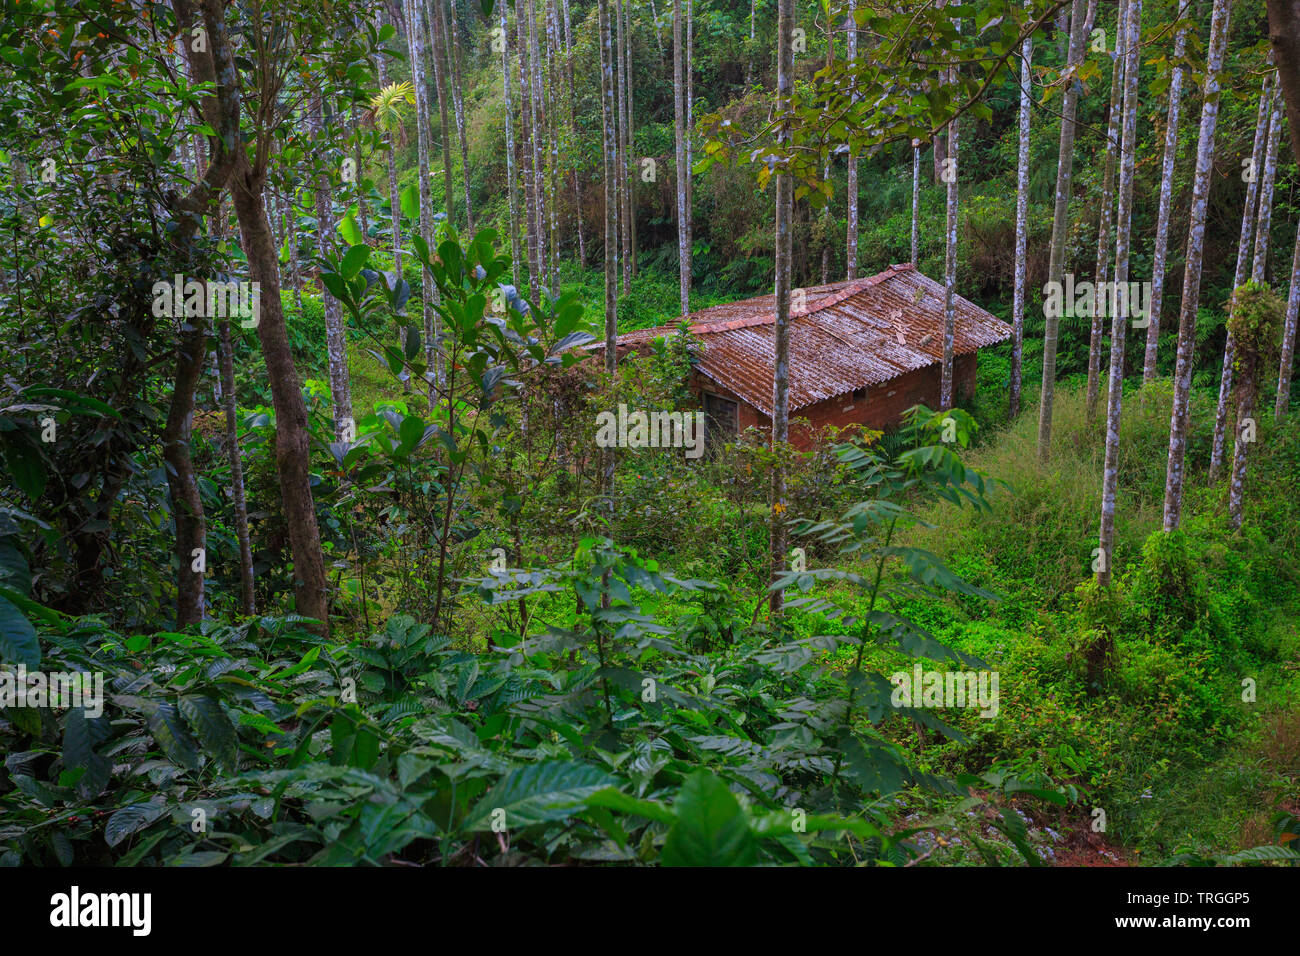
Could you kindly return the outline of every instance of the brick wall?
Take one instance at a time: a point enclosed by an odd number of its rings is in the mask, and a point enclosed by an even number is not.
[[[794,411],[792,419],[808,419],[808,426],[791,425],[791,443],[805,451],[813,444],[816,432],[830,425],[841,427],[852,424],[863,424],[876,429],[886,430],[899,426],[903,411],[914,405],[921,404],[938,410],[940,394],[940,366],[936,364],[907,373],[881,385],[867,388],[863,397],[855,398],[849,394],[813,404]],[[712,381],[696,375],[691,386],[697,393],[704,390],[737,402],[740,432],[751,426],[770,429],[769,417]],[[975,394],[977,354],[956,356],[954,364],[955,384],[959,400]]]

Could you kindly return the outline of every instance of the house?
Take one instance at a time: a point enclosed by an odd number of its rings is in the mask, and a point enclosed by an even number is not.
[[[793,291],[790,327],[790,441],[806,450],[824,427],[860,424],[883,430],[899,424],[904,410],[919,403],[939,409],[945,297],[944,286],[919,273],[910,263],[864,278]],[[735,436],[751,426],[769,429],[773,390],[775,295],[768,295],[704,309],[689,316],[690,327],[702,346],[689,384],[702,401],[710,436]],[[958,399],[968,397],[975,391],[977,349],[1007,340],[1013,333],[1011,326],[959,296],[955,298],[954,381]],[[675,334],[676,324],[626,333],[618,338],[619,354],[648,348],[654,338]],[[799,418],[808,420],[807,427],[795,424]]]

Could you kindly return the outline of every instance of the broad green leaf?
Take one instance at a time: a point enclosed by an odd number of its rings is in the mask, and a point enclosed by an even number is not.
[[[530,765],[510,771],[480,800],[462,826],[468,832],[488,830],[498,820],[511,830],[570,817],[582,809],[586,798],[613,785],[615,781],[602,770],[579,762],[556,761]]]
[[[0,596],[0,658],[13,663],[26,665],[30,669],[39,668],[41,656],[39,644],[35,630],[24,614],[5,597]]]
[[[673,806],[677,818],[667,836],[661,858],[664,866],[751,866],[759,860],[757,842],[739,802],[722,780],[707,771],[700,770],[688,778]]]

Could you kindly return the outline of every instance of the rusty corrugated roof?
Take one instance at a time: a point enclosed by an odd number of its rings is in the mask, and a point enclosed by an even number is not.
[[[792,309],[790,328],[790,409],[794,410],[868,386],[874,386],[942,360],[945,287],[920,273],[910,264],[902,264],[868,278],[793,291],[793,303],[805,302],[803,310]],[[695,370],[770,416],[773,383],[775,295],[768,295],[704,309],[689,316],[692,331],[704,345]],[[1012,327],[958,295],[955,299],[954,355],[964,355],[1012,337]],[[618,345],[634,348],[676,331],[674,324],[619,335]]]

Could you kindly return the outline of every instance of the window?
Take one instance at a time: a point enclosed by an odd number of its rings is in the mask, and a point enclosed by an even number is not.
[[[738,406],[735,402],[705,391],[704,396],[704,407],[706,423],[705,445],[712,443],[715,438],[723,440],[734,439],[738,434]]]

